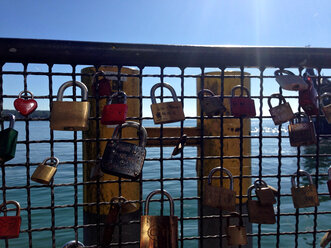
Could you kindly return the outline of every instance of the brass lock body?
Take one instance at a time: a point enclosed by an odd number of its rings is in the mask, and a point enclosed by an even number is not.
[[[316,144],[317,142],[315,129],[314,124],[309,116],[306,116],[307,120],[305,122],[301,122],[301,118],[297,112],[296,115],[295,113],[296,118],[290,121],[290,123],[288,127],[289,133],[290,145],[295,147]],[[294,120],[296,120],[296,124],[295,122]]]
[[[240,222],[242,222],[240,215],[236,212],[234,212],[229,215],[231,216],[227,218],[227,228],[226,226],[227,242],[229,246],[247,245],[247,238],[246,227],[242,226],[242,224],[238,225],[231,225],[230,227],[229,220],[232,217],[236,217],[240,218]]]
[[[57,165],[58,167],[59,162],[58,158],[54,157],[48,157],[50,158],[46,158],[36,169],[31,177],[31,181],[32,180],[39,183],[47,185],[49,184],[55,174],[57,170]],[[47,165],[46,162],[50,160],[51,161],[55,161],[51,164],[56,164],[53,166]]]
[[[275,125],[279,125],[288,121],[294,118],[296,118],[295,117],[292,110],[290,105],[281,94],[272,94],[268,100],[269,110],[270,114]],[[275,107],[272,107],[271,102],[271,100],[272,98],[276,98],[281,100],[282,103]]]
[[[259,200],[261,205],[275,204],[276,203],[275,194],[272,188],[269,187],[266,182],[261,179],[256,179],[258,180],[255,180],[254,184],[256,195]]]
[[[320,102],[322,106],[322,110],[325,117],[328,123],[331,124],[331,104],[325,105],[324,103],[324,99],[327,98],[331,99],[331,93],[327,92],[323,93],[320,97]]]

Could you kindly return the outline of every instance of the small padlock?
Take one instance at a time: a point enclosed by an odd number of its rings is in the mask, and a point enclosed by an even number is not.
[[[317,192],[316,187],[313,183],[311,175],[307,172],[303,170],[299,170],[299,177],[306,175],[309,181],[309,185],[299,187],[301,186],[296,186],[295,183],[295,179],[297,176],[297,172],[296,172],[292,175],[291,180],[292,185],[291,190],[293,203],[295,208],[302,208],[319,206],[319,201]]]
[[[290,105],[281,94],[272,94],[268,100],[269,110],[271,116],[275,125],[279,125],[288,121],[294,118],[296,118],[295,117],[292,110]],[[274,98],[276,98],[282,100],[280,101],[284,102],[275,107],[272,107],[271,103],[271,99]]]
[[[105,173],[121,177],[133,179],[137,179],[141,172],[143,167],[144,161],[146,155],[146,151],[145,147],[147,140],[147,132],[143,126],[136,122],[128,121],[121,125],[117,125],[113,133],[112,140],[108,141],[108,142],[104,151],[101,163],[101,170]],[[120,141],[118,136],[120,131],[126,127],[133,127],[138,130],[138,134],[140,138],[139,142],[139,146],[131,143]]]
[[[226,110],[225,106],[223,104],[221,96],[213,94],[215,93],[208,89],[203,89],[199,91],[198,96],[198,97],[200,101],[201,107],[205,114],[209,117],[220,115],[222,115]],[[205,92],[208,95],[206,96],[205,97]]]
[[[297,112],[294,119],[290,120],[290,123],[288,127],[289,133],[290,145],[295,147],[308,145],[315,144],[317,143],[316,134],[314,124],[309,116],[306,116],[306,121],[302,121],[302,117]]]
[[[214,167],[210,172],[208,178],[208,182],[209,183],[205,184],[204,191],[204,195],[203,193],[204,198],[203,200],[204,204],[215,208],[219,208],[223,210],[232,211],[236,209],[235,203],[236,205],[236,194],[234,190],[233,189],[233,177],[231,173],[228,169],[219,167]],[[212,178],[213,174],[217,171],[220,171],[222,174],[223,170],[228,176],[230,180],[230,188],[228,189],[223,187],[215,186],[212,185]]]
[[[24,116],[28,116],[30,114],[35,111],[38,106],[37,102],[34,99],[32,92],[26,90],[20,92],[17,99],[14,102],[14,106],[17,111],[22,115]],[[22,96],[23,93],[32,95],[31,96],[31,99],[23,99]]]
[[[240,85],[238,85],[232,88],[232,96],[230,100],[230,102],[231,112],[234,117],[254,117],[256,116],[255,105],[254,100],[250,98],[250,94],[248,88],[245,87]],[[235,90],[237,89],[241,89],[247,92],[247,97],[239,96],[235,97]]]
[[[93,75],[92,82],[93,82],[92,87],[92,92],[94,96],[96,96],[96,92],[98,92],[99,97],[108,96],[112,94],[112,90],[111,83],[113,81],[117,83],[118,79],[118,73],[114,71],[98,71]],[[120,79],[120,84],[128,80],[125,76],[121,76]],[[98,77],[102,77],[101,81]]]
[[[252,185],[248,188],[247,194],[248,200],[247,204],[248,206],[248,214],[249,222],[253,223],[264,224],[273,224],[276,222],[273,204],[268,204],[262,205],[260,201],[258,200],[252,200],[251,191],[256,188],[254,187],[256,186]]]
[[[327,183],[330,197],[331,199],[331,165],[328,169],[328,179]]]
[[[140,248],[178,248],[178,217],[174,215],[174,202],[171,196],[167,191],[163,190],[155,190],[148,195],[146,199],[144,215],[141,218],[141,227],[140,244]],[[151,199],[155,194],[164,194],[168,199],[170,203],[170,216],[149,216],[149,203]]]
[[[0,239],[7,239],[18,238],[19,236],[21,223],[20,208],[20,204],[16,201],[7,201],[5,205],[3,202],[0,206],[0,212],[4,212],[8,211],[7,209],[7,205],[12,204],[16,206],[16,216],[1,216],[0,219]]]
[[[55,174],[57,170],[57,165],[58,167],[59,162],[58,158],[54,157],[50,157],[48,158],[47,158],[39,165],[38,166],[31,177],[31,181],[32,180],[39,183],[47,185],[49,184]],[[46,164],[47,161],[51,161],[52,166]]]
[[[227,225],[226,229],[227,239],[228,246],[232,246],[247,245],[247,236],[246,229],[242,224],[242,220],[240,214],[236,212],[232,212],[228,218],[227,216]],[[231,225],[230,227],[229,220],[232,217],[237,217],[241,220],[240,221],[239,225]]]
[[[62,248],[81,248],[85,247],[84,244],[79,241],[71,240],[73,241],[70,241],[63,245]]]
[[[319,111],[318,102],[318,94],[315,88],[311,78],[309,74],[307,73],[308,72],[304,73],[304,78],[308,85],[308,89],[299,91],[299,104],[303,109],[307,115],[317,115]]]
[[[325,105],[324,103],[324,99],[326,98],[331,99],[331,93],[327,92],[323,93],[320,97],[320,101],[322,108],[323,113],[328,123],[331,124],[331,104]]]
[[[87,87],[82,83],[78,81],[74,83],[73,81],[69,81],[63,84],[62,84],[58,91],[57,97],[57,101],[53,101],[53,106],[51,111],[50,128],[54,130],[80,131],[84,131],[88,130],[88,121],[90,109],[90,104],[91,103],[87,102],[88,92]],[[63,101],[63,94],[65,89],[75,85],[81,88],[82,94],[82,102],[70,101]]]
[[[127,95],[122,91],[118,91],[111,95],[107,102],[108,103],[104,106],[101,118],[101,123],[105,125],[111,125],[122,124],[126,121],[126,117],[128,108],[127,101]]]
[[[181,121],[185,120],[185,118],[183,110],[182,103],[178,101],[176,93],[174,89],[167,83],[158,83],[153,86],[150,93],[151,95],[151,102],[152,100],[151,108],[153,116],[154,123],[157,124],[171,123],[174,122]],[[155,92],[155,90],[162,86],[163,86],[168,89],[171,93],[172,97],[174,101],[172,102],[166,102],[156,103]]]
[[[15,157],[18,133],[19,132],[14,129],[15,120],[15,116],[12,114],[8,114],[8,115],[3,118],[5,118],[9,117],[10,121],[9,127],[8,128],[1,131],[0,132],[0,163],[3,163],[12,159]]]
[[[331,241],[331,231],[327,231],[329,232],[326,232],[324,236],[322,238],[320,242],[320,246],[321,248],[325,248]]]
[[[254,184],[256,195],[259,200],[261,205],[275,204],[276,202],[275,195],[272,189],[272,188],[269,187],[265,181],[261,179],[256,179],[258,180],[255,180]]]
[[[294,73],[290,71],[286,70],[277,70],[274,72],[275,78],[276,80],[283,89],[288,90],[295,91],[299,91],[308,89],[308,85],[302,77],[294,75]]]

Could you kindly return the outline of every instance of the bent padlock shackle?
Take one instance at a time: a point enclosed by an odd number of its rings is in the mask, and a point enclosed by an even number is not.
[[[64,244],[62,248],[78,248],[85,247],[84,244],[79,241],[71,240],[73,241],[66,242],[68,243]]]
[[[56,157],[49,157],[45,159],[41,164],[42,165],[46,165],[46,162],[50,160],[53,161],[55,161],[55,165],[49,165],[47,166],[52,166],[57,168],[57,167],[59,163],[59,159]]]
[[[18,95],[18,98],[22,98],[22,94],[25,93],[27,93],[31,95],[31,99],[34,99],[34,96],[32,92],[27,90],[25,90],[21,91]]]
[[[321,106],[326,106],[324,105],[322,100],[327,97],[329,97],[331,100],[331,93],[327,92],[323,93],[319,98],[320,98],[320,102]]]
[[[268,185],[264,180],[260,179],[256,179],[254,182],[254,185],[255,189],[261,188],[261,186],[261,185],[265,187],[268,187]],[[259,184],[260,186],[258,186],[258,182]]]
[[[107,102],[106,104],[108,105],[112,103],[113,98],[119,96],[124,96],[122,97],[126,100],[122,103],[125,104],[127,103],[127,96],[125,92],[120,90],[114,93],[110,96],[107,98]]]
[[[242,89],[241,93],[242,93],[240,96],[236,96],[239,97],[243,95],[243,90],[244,91],[246,91],[247,95],[247,97],[250,97],[250,93],[247,87],[241,85],[237,85],[233,87],[231,91],[231,95],[232,97],[236,97],[235,95],[235,90],[243,88]]]
[[[212,181],[212,178],[213,174],[217,171],[221,171],[219,172],[223,173],[223,171],[229,176],[230,182],[230,190],[233,190],[233,176],[231,172],[227,169],[223,167],[224,168],[220,167],[217,167],[213,168],[210,172],[208,176],[208,184],[210,185]]]
[[[165,190],[158,189],[151,192],[146,198],[144,213],[146,215],[148,215],[149,211],[149,203],[152,197],[157,194],[163,194],[168,198],[170,205],[170,216],[174,216],[174,202],[172,196]]]
[[[204,97],[204,93],[206,93],[212,96],[215,96],[215,93],[212,91],[208,89],[203,89],[198,92],[198,97],[201,101]]]
[[[271,102],[272,98],[275,98],[280,99],[283,104],[287,103],[286,102],[286,101],[283,95],[276,93],[272,94],[268,99],[268,104],[269,108],[272,108]]]
[[[88,90],[85,84],[79,81],[68,81],[64,83],[60,86],[60,87],[57,94],[57,101],[63,101],[63,94],[66,88],[71,87],[75,86],[74,85],[78,86],[81,90],[82,94],[82,101],[87,101],[88,97]]]
[[[12,204],[16,206],[16,216],[20,216],[20,205],[17,201],[11,200],[5,202],[1,204],[0,205],[0,212],[4,212],[7,211],[7,207],[6,206],[10,204]]]
[[[143,126],[136,122],[130,121],[128,121],[124,123],[116,126],[113,133],[112,138],[113,139],[119,139],[119,133],[123,128],[128,127],[133,127],[137,129],[140,134],[142,134],[139,141],[139,146],[144,147],[146,146],[147,140],[147,132],[145,128]]]
[[[156,84],[152,87],[150,92],[152,104],[156,104],[155,93],[156,89],[162,86],[163,84],[163,87],[168,88],[171,93],[172,97],[175,103],[176,101],[177,103],[178,99],[176,93],[174,89],[170,84],[166,83],[158,83]]]
[[[309,184],[312,185],[313,185],[313,181],[311,175],[307,172],[303,170],[299,170],[298,175],[299,173],[299,177],[302,176],[307,176],[309,181]],[[291,179],[291,183],[292,187],[296,187],[295,184],[295,178],[297,177],[297,173],[296,171],[293,175],[292,173]],[[298,183],[299,185],[299,182]]]
[[[9,127],[10,128],[12,128],[13,130],[15,123],[15,119],[16,119],[15,115],[14,115],[10,113],[9,113],[3,116],[3,118],[4,120],[9,119],[10,122]]]
[[[281,70],[276,70],[274,73],[275,76],[283,76],[284,74],[289,75],[296,75],[294,73],[288,70],[280,69]]]

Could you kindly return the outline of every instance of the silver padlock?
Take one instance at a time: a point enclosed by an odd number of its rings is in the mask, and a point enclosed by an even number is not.
[[[328,123],[331,124],[331,103],[327,105],[324,104],[324,99],[329,98],[327,99],[331,99],[331,93],[327,92],[323,93],[320,97],[320,101],[322,108],[323,113]]]
[[[292,110],[290,105],[281,94],[272,94],[268,100],[269,110],[271,116],[275,125],[279,125],[288,121],[294,118],[296,118],[295,117]],[[273,98],[276,98],[281,100],[282,103],[275,107],[272,107],[271,103],[271,99]]]
[[[65,244],[64,244],[62,248],[81,248],[85,247],[84,244],[79,241],[71,240],[73,241],[70,241]]]
[[[198,97],[200,101],[201,107],[205,114],[209,117],[210,117],[223,114],[226,110],[225,106],[223,105],[221,96],[213,94],[215,93],[208,89],[203,89],[199,91],[198,96]],[[207,96],[205,95],[206,93],[207,95]]]
[[[283,89],[287,90],[296,91],[300,91],[308,89],[308,85],[309,86],[304,80],[302,77],[295,75],[291,71],[285,70],[277,70],[274,72],[275,78],[276,80]]]

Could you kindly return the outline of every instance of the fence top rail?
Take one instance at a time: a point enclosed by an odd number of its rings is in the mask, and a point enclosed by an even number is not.
[[[248,67],[274,67],[281,68],[302,67],[325,68],[331,68],[331,48],[276,47],[225,46],[170,45],[131,44],[125,43],[88,42],[76,41],[54,40],[27,39],[7,38],[0,38],[0,62],[63,64],[82,65],[104,65],[135,66],[142,67],[147,66],[178,67],[182,68],[189,67],[215,67],[224,68],[239,67],[243,66]]]

